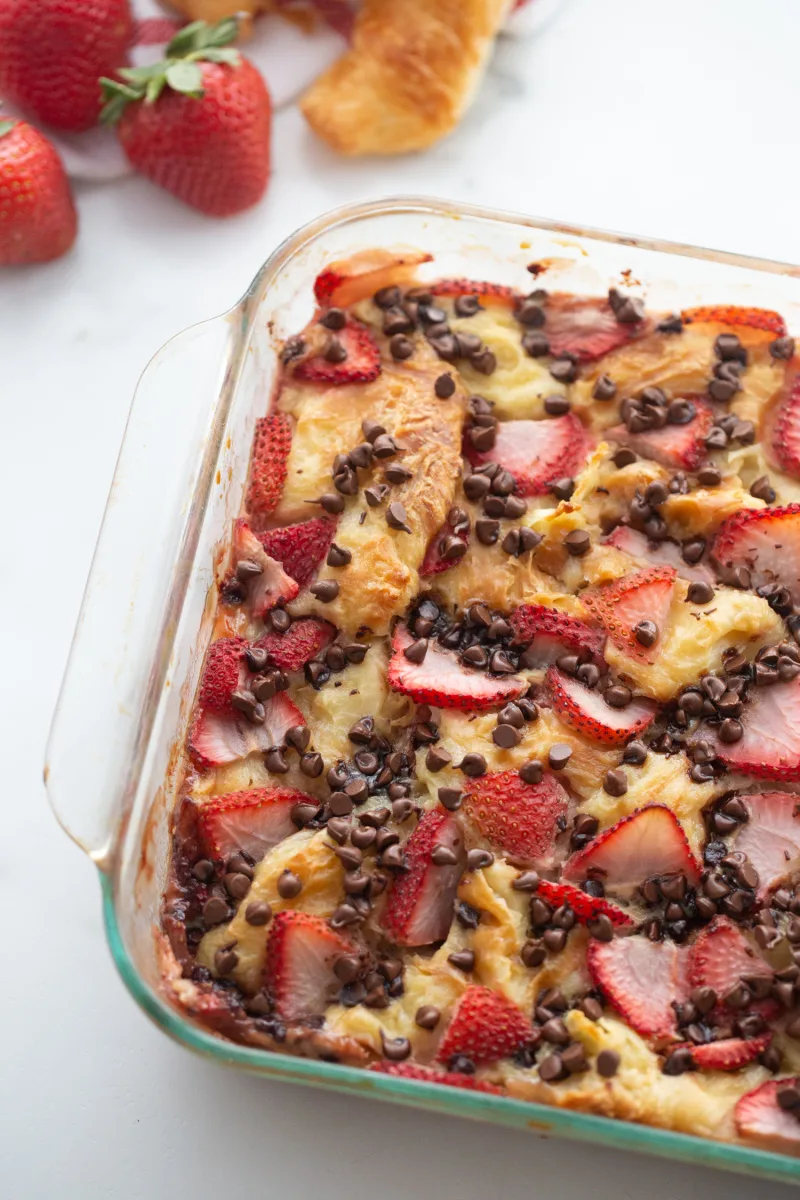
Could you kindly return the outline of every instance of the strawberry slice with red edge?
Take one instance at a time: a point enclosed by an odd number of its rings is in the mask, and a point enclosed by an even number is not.
[[[620,908],[604,898],[591,896],[579,888],[568,883],[540,880],[536,892],[537,896],[542,899],[555,909],[567,904],[572,910],[578,922],[584,925],[596,920],[600,916],[607,916],[616,927],[634,926],[633,920]]]
[[[780,403],[774,419],[770,441],[771,452],[779,468],[795,478],[800,478],[800,374],[793,372],[793,377],[787,387],[785,396]]]
[[[370,249],[353,254],[349,259],[332,263],[316,277],[313,294],[321,307],[337,306],[345,308],[361,300],[372,296],[383,287],[408,281],[415,267],[426,262],[432,261],[432,255],[421,251],[409,250],[401,252],[381,249]]]
[[[424,813],[404,847],[406,869],[395,875],[382,917],[382,926],[399,945],[410,946],[428,945],[446,938],[453,918],[453,907],[465,860],[463,836],[458,822],[441,809]],[[450,865],[437,865],[432,860],[432,852],[438,846],[445,846],[457,856],[457,863]]]
[[[451,1072],[410,1062],[394,1062],[386,1058],[371,1065],[369,1070],[401,1078],[483,1092],[494,1094],[502,1094],[502,1089],[486,1081],[478,1080],[474,1076]]]
[[[263,723],[253,724],[243,714],[232,715],[201,709],[194,719],[189,734],[188,749],[195,766],[202,771],[245,758],[255,752],[263,752],[281,744],[289,727],[306,724],[303,715],[285,693],[281,692],[264,704],[266,715]]]
[[[738,927],[726,917],[718,916],[707,926],[701,929],[690,949],[689,958],[689,976],[692,987],[708,987],[713,989],[720,1001],[746,977],[762,975],[772,975],[772,970],[756,951]]]
[[[312,580],[320,563],[326,556],[336,529],[336,521],[329,517],[321,517],[256,534],[268,556],[280,563],[299,586],[303,587]]]
[[[794,503],[789,505],[762,509],[743,509],[731,516],[721,525],[713,545],[713,556],[723,568],[746,567],[750,573],[752,588],[778,582],[790,590],[794,604],[800,603],[800,504]]]
[[[751,688],[741,718],[743,734],[738,742],[727,744],[717,739],[715,745],[716,756],[736,771],[759,778],[785,782],[800,782],[800,677],[794,680],[777,683],[767,687]]]
[[[736,1130],[740,1137],[748,1139],[770,1149],[786,1153],[797,1154],[800,1149],[800,1121],[794,1112],[784,1109],[778,1102],[778,1093],[784,1089],[800,1088],[800,1076],[768,1081],[739,1098],[734,1110],[734,1119]]]
[[[299,591],[298,583],[286,573],[281,564],[268,555],[246,520],[240,518],[235,522],[233,551],[234,569],[244,560],[260,568],[260,573],[249,577],[246,586],[248,603],[254,618],[261,618],[270,610],[295,598]]]
[[[560,819],[563,824],[568,812],[568,794],[553,776],[547,775],[537,784],[526,784],[516,771],[504,771],[466,780],[463,801],[463,811],[485,839],[505,853],[529,859],[542,865],[550,865],[553,860]]]
[[[231,698],[234,692],[243,685],[247,675],[247,668],[244,658],[243,651],[247,644],[244,638],[220,638],[209,647],[204,666],[198,694],[198,702],[201,707],[215,712],[232,713]]]
[[[466,1055],[477,1065],[498,1061],[512,1055],[529,1041],[532,1033],[531,1024],[518,1007],[500,993],[487,987],[475,985],[468,987],[459,1000],[447,1030],[438,1048],[437,1060],[446,1064],[456,1055]]]
[[[675,569],[670,567],[651,567],[585,590],[580,597],[580,601],[589,614],[607,633],[614,645],[626,655],[651,664],[657,660],[661,647],[662,633],[666,624],[674,593]],[[655,622],[659,633],[651,647],[643,645],[636,638],[635,629],[643,621]]]
[[[434,296],[453,298],[468,295],[476,295],[487,303],[514,307],[522,300],[521,292],[509,286],[483,281],[478,281],[462,278],[452,278],[438,281],[430,285],[430,290]]]
[[[673,1004],[687,1001],[689,990],[686,968],[688,951],[671,941],[653,942],[640,934],[627,937],[618,937],[607,943],[592,939],[587,947],[587,965],[594,984],[601,989],[608,1001],[633,1029],[643,1037],[665,1043],[677,1037],[677,1024]]]
[[[756,1060],[770,1044],[772,1037],[770,1031],[749,1039],[729,1038],[700,1045],[686,1043],[674,1049],[686,1048],[691,1054],[693,1063],[696,1069],[731,1071],[736,1070]]]
[[[545,304],[545,324],[544,329],[553,357],[572,353],[580,362],[592,361],[625,344],[641,333],[646,323],[625,324],[618,321],[608,300],[588,299],[557,293],[548,295]]]
[[[216,796],[207,802],[196,804],[198,825],[208,856],[216,860],[224,860],[234,853],[243,852],[254,862],[259,862],[274,846],[298,830],[291,818],[291,810],[296,803],[311,799],[304,792],[290,788],[270,788],[260,787]]]
[[[774,792],[744,794],[738,797],[748,812],[749,821],[740,827],[732,842],[733,848],[747,856],[759,877],[758,897],[765,898],[772,888],[800,867],[800,796],[794,793]]]
[[[470,538],[470,525],[465,523],[453,529],[448,520],[434,536],[429,544],[419,572],[422,577],[430,577],[441,573],[457,565],[461,560],[468,549]],[[456,546],[453,539],[457,541],[463,549]]]
[[[268,943],[265,971],[265,981],[274,1001],[276,1010],[285,1021],[294,1022],[323,1015],[331,999],[342,987],[334,971],[336,961],[344,955],[352,955],[355,949],[350,941],[332,928],[324,918],[296,910],[283,910],[274,917]]]
[[[561,416],[544,418],[539,420],[512,420],[498,423],[495,443],[491,450],[479,453],[469,442],[465,442],[464,453],[472,464],[476,466],[495,461],[514,476],[517,494],[521,496],[546,495],[553,482],[564,477],[576,475],[585,463],[591,444],[589,436],[577,416],[573,412]]]
[[[284,634],[270,631],[257,640],[255,645],[268,651],[272,663],[283,671],[295,671],[300,669],[330,643],[335,634],[334,627],[326,622],[310,618],[303,618],[294,622]]]
[[[475,711],[482,711],[519,697],[527,688],[528,682],[516,676],[492,677],[484,673],[462,666],[451,653],[430,642],[425,657],[421,663],[412,663],[403,653],[415,640],[404,625],[398,625],[392,640],[392,653],[387,672],[388,682],[393,689],[408,695],[417,703],[424,703],[444,708],[457,708]]]
[[[770,332],[779,337],[786,335],[787,330],[783,317],[775,311],[752,307],[732,305],[709,305],[690,308],[683,310],[681,315],[684,323],[716,323],[728,326],[743,326]]]
[[[552,666],[548,670],[545,680],[553,707],[561,719],[578,732],[592,740],[607,745],[621,745],[647,728],[655,718],[658,709],[654,702],[644,698],[633,699],[623,708],[614,708],[607,704],[601,692],[590,688]]]
[[[606,435],[608,439],[629,447],[640,456],[654,461],[666,467],[694,471],[709,456],[704,442],[714,422],[713,408],[698,396],[683,397],[692,404],[694,411],[693,419],[683,424],[667,424],[660,428],[631,433],[624,424],[617,425],[607,431]]]
[[[601,833],[567,860],[564,867],[564,878],[580,881],[596,873],[602,880],[606,888],[627,893],[652,876],[683,874],[691,887],[699,881],[701,867],[692,852],[683,829],[672,811],[664,805],[651,804],[625,817]]]
[[[348,316],[345,326],[334,335],[347,353],[342,361],[330,361],[322,354],[314,355],[298,362],[294,370],[295,377],[308,382],[336,386],[353,383],[366,383],[377,379],[381,369],[379,349],[367,327],[353,318]]]
[[[250,465],[250,480],[246,503],[249,512],[255,521],[267,516],[275,509],[281,498],[287,475],[287,466],[292,440],[292,423],[289,417],[281,412],[275,412],[257,421]]]
[[[673,568],[678,578],[688,581],[700,581],[715,585],[716,577],[713,571],[703,563],[691,565],[684,561],[681,550],[677,543],[666,540],[652,543],[643,533],[621,524],[607,537],[605,543],[634,557],[657,567],[664,566]]]
[[[516,644],[527,647],[526,666],[547,666],[563,655],[575,653],[588,660],[601,661],[605,639],[603,635],[576,618],[562,611],[539,604],[523,604],[516,608],[508,619],[514,631]]]

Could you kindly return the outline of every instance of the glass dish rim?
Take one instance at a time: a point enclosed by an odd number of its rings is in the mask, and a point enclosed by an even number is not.
[[[608,1145],[616,1148],[653,1153],[691,1163],[752,1174],[782,1182],[800,1182],[800,1158],[768,1150],[734,1144],[560,1107],[394,1077],[358,1068],[243,1046],[207,1031],[179,1013],[144,982],[126,948],[117,919],[115,898],[116,852],[94,860],[100,874],[105,932],[114,963],[134,1000],[165,1033],[188,1048],[215,1061],[290,1082],[309,1084],[457,1115]],[[216,320],[240,314],[242,334],[248,329],[252,310],[269,279],[323,233],[371,217],[405,213],[502,224],[667,254],[800,279],[800,268],[789,263],[636,235],[625,235],[602,229],[457,202],[412,195],[364,201],[335,208],[310,221],[284,239],[262,265],[241,299]],[[116,848],[125,825],[124,817],[111,843]],[[182,336],[186,329],[174,335],[158,353]],[[214,422],[219,431],[225,420]]]

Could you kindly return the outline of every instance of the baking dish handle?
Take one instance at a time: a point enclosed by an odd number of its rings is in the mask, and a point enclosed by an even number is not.
[[[233,348],[241,345],[245,310],[240,306],[226,315],[188,329],[171,340],[153,357],[137,386],[108,499],[48,741],[44,775],[49,801],[61,826],[102,868],[107,862],[147,741],[146,719],[153,706],[145,701],[168,685],[169,658],[179,609],[175,575],[186,571],[189,543],[204,514],[190,501],[202,493],[203,473],[216,469],[226,401],[237,369]]]

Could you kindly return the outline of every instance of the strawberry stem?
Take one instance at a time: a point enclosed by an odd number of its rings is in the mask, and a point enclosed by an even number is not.
[[[119,121],[128,104],[142,102],[152,105],[158,100],[165,87],[183,95],[198,99],[203,96],[202,73],[198,64],[205,61],[237,67],[240,60],[239,52],[228,45],[238,36],[238,18],[228,17],[212,25],[204,21],[195,21],[182,28],[168,44],[165,59],[161,62],[138,68],[121,68],[117,79],[101,77],[100,82],[104,103],[100,116],[101,123],[112,125]]]

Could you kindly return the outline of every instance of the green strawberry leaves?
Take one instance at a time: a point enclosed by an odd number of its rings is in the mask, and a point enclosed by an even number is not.
[[[0,119],[0,139],[6,135],[14,128],[17,123],[14,119]]]
[[[166,58],[161,62],[138,68],[120,68],[119,79],[101,78],[100,82],[104,104],[99,117],[102,123],[111,125],[119,121],[127,105],[138,102],[153,104],[158,100],[165,87],[184,95],[199,99],[203,96],[202,73],[198,64],[204,61],[224,64],[236,67],[240,60],[239,52],[228,45],[238,33],[238,20],[232,16],[211,25],[203,21],[195,21],[182,28],[166,47]]]

